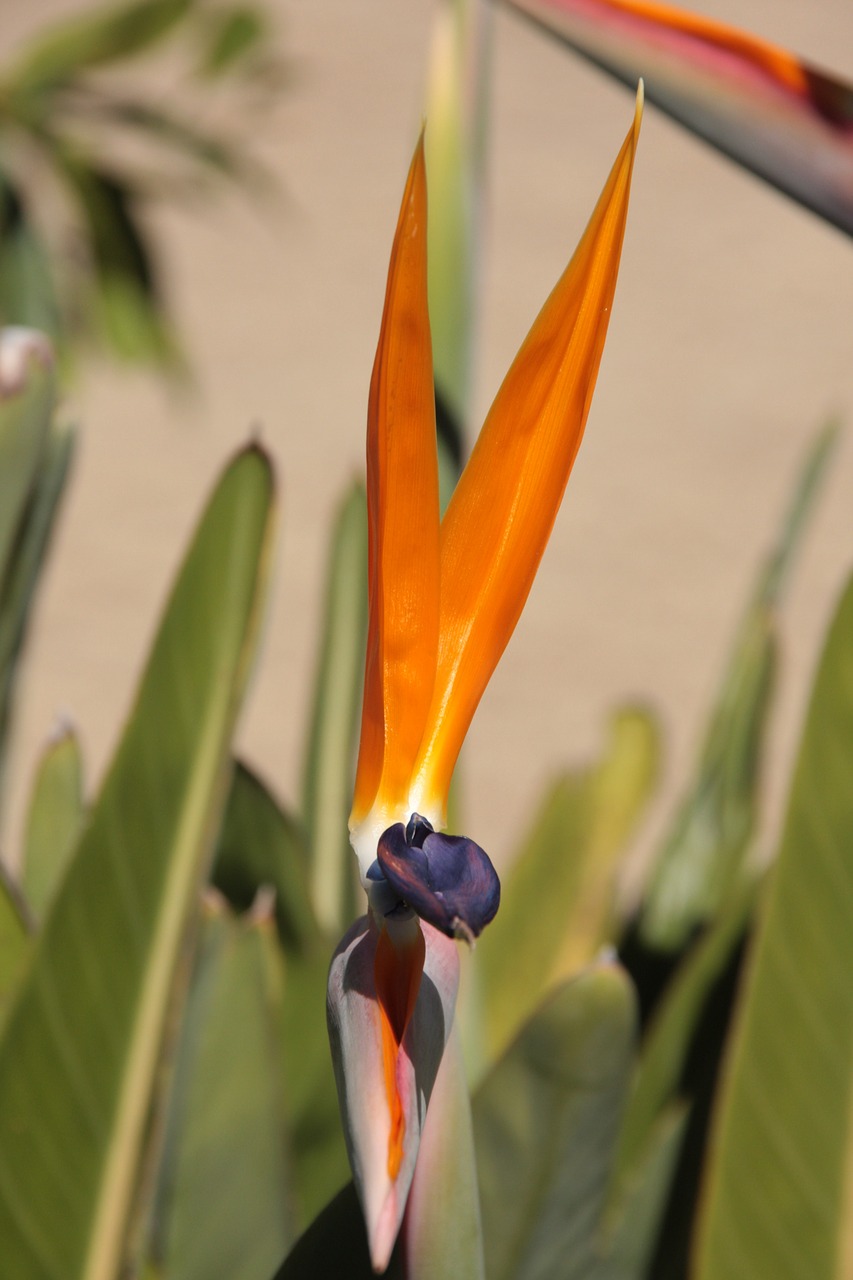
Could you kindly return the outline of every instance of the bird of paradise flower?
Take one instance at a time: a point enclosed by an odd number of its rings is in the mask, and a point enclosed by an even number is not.
[[[344,936],[331,962],[328,990],[329,1033],[346,1140],[375,1270],[385,1270],[400,1227],[415,1169],[426,1110],[453,1023],[459,968],[456,938],[472,943],[499,908],[500,884],[487,854],[468,837],[442,834],[452,771],[475,710],[518,620],[550,534],[584,430],[605,340],[617,277],[642,110],[641,83],[634,119],[580,244],[516,357],[496,398],[442,520],[439,515],[432,352],[427,304],[426,235],[427,201],[423,138],[412,160],[393,244],[381,328],[369,393],[367,441],[369,620],[362,726],[350,831],[370,909]]]

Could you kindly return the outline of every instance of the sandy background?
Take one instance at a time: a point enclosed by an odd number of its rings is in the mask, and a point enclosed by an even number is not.
[[[58,711],[71,715],[83,736],[90,781],[96,782],[118,734],[172,572],[219,465],[257,423],[278,463],[284,495],[272,605],[260,664],[239,734],[240,748],[285,799],[295,796],[312,669],[327,521],[344,483],[361,470],[367,390],[397,204],[422,109],[425,60],[434,6],[426,0],[282,0],[272,8],[294,75],[256,144],[280,180],[285,197],[262,208],[234,193],[204,209],[174,211],[156,221],[172,301],[198,380],[198,394],[182,401],[149,377],[89,366],[67,405],[84,426],[77,470],[38,610],[21,703],[6,848],[13,856],[31,767]],[[650,108],[645,119],[613,323],[586,437],[552,541],[520,627],[476,717],[465,759],[469,832],[500,860],[547,776],[565,764],[584,762],[600,747],[608,712],[618,700],[640,697],[659,710],[667,737],[666,795],[684,779],[733,627],[807,441],[830,413],[853,417],[853,248],[847,240],[692,141]],[[495,21],[491,135],[476,392],[478,422],[533,317],[573,249],[632,115],[630,96],[515,17],[500,11]],[[819,637],[853,556],[853,447],[845,440],[784,612],[785,661],[774,729],[771,801],[788,770]],[[845,0],[705,0],[703,11],[749,26],[842,73],[853,76],[853,6]],[[51,14],[78,7],[59,0],[0,0],[7,51]]]

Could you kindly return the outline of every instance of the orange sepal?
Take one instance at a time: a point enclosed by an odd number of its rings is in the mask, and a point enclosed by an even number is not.
[[[426,233],[426,179],[422,136],[408,175],[392,251],[380,334],[370,387],[367,438],[367,478],[369,538],[369,622],[361,735],[351,823],[356,824],[378,799],[389,810],[405,801],[431,698],[438,645],[439,552],[439,511],[432,356],[427,301]]]
[[[435,690],[417,769],[414,802],[443,810],[455,762],[476,707],[519,618],[549,537],[582,436],[603,350],[614,292],[627,214],[631,175],[642,110],[640,89],[635,118],[582,239],[570,263],[538,317],[503,382],[441,524],[441,569],[440,642]]]

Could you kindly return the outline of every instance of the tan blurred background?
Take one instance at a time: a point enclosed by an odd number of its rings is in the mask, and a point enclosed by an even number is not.
[[[36,619],[19,716],[8,849],[14,849],[33,762],[58,712],[71,716],[82,734],[91,782],[98,778],[119,731],[162,599],[206,492],[228,453],[255,430],[275,454],[284,496],[272,603],[261,660],[239,735],[241,749],[286,800],[297,794],[329,515],[345,482],[362,469],[367,388],[398,201],[421,114],[432,5],[429,0],[270,0],[292,73],[289,87],[255,144],[280,181],[282,195],[263,205],[233,193],[205,208],[171,212],[156,223],[170,296],[197,376],[197,394],[178,398],[151,377],[88,366],[66,408],[84,426],[77,468]],[[666,734],[666,796],[684,779],[740,608],[775,529],[805,444],[830,413],[853,419],[853,244],[689,139],[650,108],[645,119],[614,318],[586,437],[552,541],[518,632],[480,708],[465,757],[467,831],[501,860],[546,778],[564,764],[585,762],[600,747],[609,710],[620,700],[641,698],[660,712]],[[478,422],[533,317],[574,247],[631,117],[630,96],[525,23],[500,10],[495,18],[491,129],[476,388]],[[779,802],[820,637],[853,555],[853,443],[845,439],[784,611],[784,665],[774,724],[770,800]],[[853,8],[847,0],[704,0],[703,11],[759,31],[853,78]],[[51,16],[80,8],[67,0],[0,0],[6,53]],[[649,845],[661,807],[642,837]]]

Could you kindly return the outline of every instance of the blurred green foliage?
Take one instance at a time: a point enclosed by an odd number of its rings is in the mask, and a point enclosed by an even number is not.
[[[0,68],[0,323],[33,326],[49,334],[66,358],[83,344],[127,361],[151,363],[176,372],[183,362],[149,212],[158,199],[176,200],[187,186],[226,180],[256,188],[263,174],[231,120],[242,121],[248,134],[250,98],[268,100],[284,83],[283,64],[275,52],[267,12],[247,5],[205,0],[128,0],[70,17],[36,36]]]

